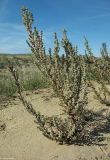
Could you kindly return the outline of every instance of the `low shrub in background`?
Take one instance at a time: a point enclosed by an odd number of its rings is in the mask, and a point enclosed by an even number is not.
[[[20,75],[20,82],[22,85],[24,91],[29,90],[34,90],[40,88],[45,88],[49,86],[49,84],[47,80],[40,72],[36,70],[32,67],[23,67],[22,70],[18,67],[18,71]],[[1,74],[0,77],[0,95],[9,96],[11,97],[12,96],[16,93],[17,89],[17,88],[12,77],[11,78],[10,74],[6,73],[7,74]]]
[[[11,76],[9,75],[0,75],[0,95],[9,96],[13,96],[15,94],[16,90],[16,85],[15,85],[13,80]]]

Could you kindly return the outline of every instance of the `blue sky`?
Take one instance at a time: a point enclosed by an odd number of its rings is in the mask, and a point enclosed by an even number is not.
[[[68,31],[68,36],[71,41],[74,45],[78,45],[80,53],[84,53],[84,44],[83,46],[84,41],[83,37],[86,36],[89,41],[90,45],[96,55],[100,52],[101,43],[106,42],[108,46],[108,49],[110,49],[110,0],[0,0],[0,53],[29,53],[30,49],[26,43],[27,35],[25,28],[22,22],[22,18],[21,16],[20,9],[23,5],[27,7],[32,11],[35,18],[35,24],[39,30],[44,30],[44,40],[46,48],[53,47],[53,32],[57,32],[60,40],[61,40],[63,28]]]

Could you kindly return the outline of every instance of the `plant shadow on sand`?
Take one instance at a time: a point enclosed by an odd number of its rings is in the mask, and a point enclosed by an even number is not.
[[[79,140],[78,133],[76,133],[77,135],[76,139],[73,141],[72,142],[69,138],[67,143],[64,144],[68,145],[77,145],[81,146],[86,145],[90,146],[93,145],[101,146],[105,146],[107,145],[105,141],[106,139],[107,138],[103,135],[106,134],[110,133],[110,115],[107,116],[102,114],[106,111],[108,110],[106,109],[102,109],[102,110],[96,113],[95,113],[92,111],[86,111],[85,118],[84,127],[85,125],[85,130],[82,137]],[[61,142],[57,142],[60,144],[58,145],[62,145],[65,143]],[[43,135],[50,139],[52,139],[45,135]],[[37,123],[36,121],[33,122]]]
[[[91,111],[91,113],[89,110],[89,114],[88,112],[86,116],[85,114],[86,127],[84,127],[88,129],[86,130],[90,130],[89,134],[88,135],[83,137],[83,139],[74,141],[74,144],[77,145],[91,145],[106,146],[107,144],[105,142],[106,137],[103,135],[106,134],[110,133],[110,115],[106,116],[102,114],[105,110],[106,110],[108,109],[103,109],[97,113],[95,113]]]

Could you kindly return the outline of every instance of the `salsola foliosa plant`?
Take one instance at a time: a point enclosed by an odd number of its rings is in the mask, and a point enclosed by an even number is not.
[[[98,129],[100,124],[102,123],[102,125],[101,127],[105,126],[105,124],[106,122],[100,122],[105,119],[104,117],[101,121],[100,116],[100,115],[94,113],[87,110],[82,109],[85,105],[84,103],[83,106],[80,100],[79,103],[80,101],[79,105],[76,106],[80,107],[76,110],[74,110],[74,112],[75,114],[73,119],[69,114],[66,118],[57,116],[52,116],[50,117],[43,115],[39,112],[38,112],[34,109],[32,104],[26,100],[23,94],[23,88],[20,83],[19,77],[19,73],[12,63],[9,62],[9,66],[8,67],[15,81],[19,95],[19,97],[23,104],[25,108],[31,115],[35,117],[35,120],[39,129],[42,131],[43,135],[61,144],[67,144],[78,143],[76,144],[82,143],[80,144],[87,143],[85,144],[91,143],[95,140],[93,136],[92,138],[92,132],[94,135],[94,130],[96,131],[98,125]],[[80,99],[81,101],[81,96]]]
[[[101,78],[104,82],[105,80],[105,83],[110,84],[110,55],[109,55],[106,43],[102,43],[102,46],[100,50],[101,55],[100,66],[100,70]]]
[[[41,114],[40,112],[36,112],[31,103],[27,101],[23,95],[22,91],[22,87],[19,80],[19,74],[16,68],[15,68],[10,62],[8,67],[15,81],[19,95],[19,97],[25,107],[28,112],[34,116],[37,124],[38,124],[38,128],[42,131],[45,136],[53,140],[55,140],[60,143],[73,143],[76,139],[77,138],[81,138],[81,134],[80,131],[82,131],[82,128],[79,128],[83,125],[79,124],[82,122],[80,120],[79,122],[77,118],[77,123],[73,122],[73,119],[69,118],[63,118],[63,119],[59,117],[55,116],[50,117],[42,115]]]
[[[33,18],[32,14],[27,8],[23,8],[22,11],[23,21],[28,33],[28,43],[34,56],[36,57],[36,63],[37,67],[41,70],[42,73],[47,76],[51,83],[54,90],[61,100],[63,102],[66,112],[69,115],[73,117],[75,107],[78,109],[79,107],[76,107],[77,106],[80,104],[78,103],[86,104],[87,100],[86,91],[86,83],[85,66],[83,60],[78,55],[77,47],[73,47],[71,43],[69,41],[67,37],[66,31],[64,29],[62,41],[62,45],[64,49],[65,54],[60,55],[59,57],[59,53],[60,47],[56,32],[54,35],[54,43],[55,45],[52,54],[52,50],[50,48],[48,54],[45,53],[45,48],[43,47],[42,32],[39,32],[35,27],[32,31],[32,26]],[[82,95],[82,99],[80,101],[80,99]]]
[[[50,48],[47,54],[43,45],[43,32],[39,32],[36,27],[32,28],[33,21],[34,21],[32,13],[26,8],[22,8],[22,13],[24,25],[25,25],[28,33],[28,40],[27,42],[35,58],[35,63],[39,69],[49,80],[51,84],[54,91],[59,98],[61,102],[63,108],[63,112],[66,114],[66,118],[62,117],[54,116],[50,117],[43,115],[42,116],[40,112],[36,112],[32,105],[26,101],[22,93],[22,89],[19,80],[19,76],[16,69],[14,69],[13,65],[9,65],[9,69],[13,76],[17,87],[20,98],[28,112],[35,116],[38,127],[43,133],[47,137],[60,143],[65,143],[70,144],[76,141],[81,141],[82,143],[84,139],[88,138],[89,133],[91,132],[89,129],[89,124],[91,123],[90,118],[93,122],[92,116],[92,112],[91,114],[86,108],[88,103],[87,96],[86,70],[86,67],[84,58],[78,55],[78,50],[76,46],[74,48],[68,38],[65,30],[64,30],[62,39],[61,43],[64,50],[64,54],[59,55],[60,48],[60,44],[57,37],[56,32],[54,35],[54,43],[55,45],[53,50]]]
[[[98,57],[94,57],[88,42],[86,38],[85,40],[86,55],[85,58],[87,65],[86,65],[88,80],[89,78],[89,83],[93,90],[94,90],[96,97],[101,103],[106,105],[109,106],[110,106],[110,91],[107,86],[107,84],[110,84],[110,58],[108,54],[106,43],[104,43],[102,44],[101,53],[101,57],[97,58]],[[94,85],[93,80],[99,83],[99,87],[97,90],[96,87]]]
[[[66,31],[64,29],[62,41],[61,43],[65,53],[60,56],[59,57],[60,46],[56,32],[54,35],[54,49],[49,49],[49,51],[46,55],[45,49],[43,45],[43,40],[42,35],[43,37],[43,32],[39,32],[36,28],[32,29],[32,25],[34,20],[33,17],[32,13],[26,8],[22,8],[22,13],[24,25],[25,25],[28,33],[28,40],[27,42],[32,52],[36,59],[35,63],[40,70],[50,81],[54,91],[60,99],[62,104],[64,108],[63,109],[64,111],[67,115],[69,119],[68,119],[74,127],[72,127],[72,133],[70,134],[77,134],[73,132],[75,132],[83,130],[84,112],[84,108],[86,107],[87,103],[87,87],[86,83],[85,66],[84,60],[79,57],[77,47],[73,47],[69,40],[68,39]],[[67,127],[67,122],[63,123],[61,120],[58,122],[54,122],[57,123],[61,122],[61,126],[62,124],[64,129],[64,123]],[[64,135],[64,131],[62,131],[63,133]]]
[[[88,40],[84,37],[84,41],[85,51],[84,60],[85,58],[86,67],[87,79],[90,80],[96,80],[97,70],[97,59],[93,54],[92,49],[90,48]]]

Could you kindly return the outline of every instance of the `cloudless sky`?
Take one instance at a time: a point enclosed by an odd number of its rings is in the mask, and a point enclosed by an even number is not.
[[[53,47],[53,32],[57,32],[60,40],[61,40],[63,28],[68,31],[68,36],[71,41],[74,45],[78,45],[80,53],[84,53],[84,44],[83,46],[84,41],[83,37],[86,36],[95,54],[99,54],[101,43],[106,42],[109,50],[110,48],[110,0],[0,0],[0,53],[29,53],[30,49],[26,43],[27,35],[25,28],[22,22],[21,12],[20,10],[22,6],[26,6],[32,11],[35,18],[35,24],[39,30],[44,30],[44,40],[46,48]]]

